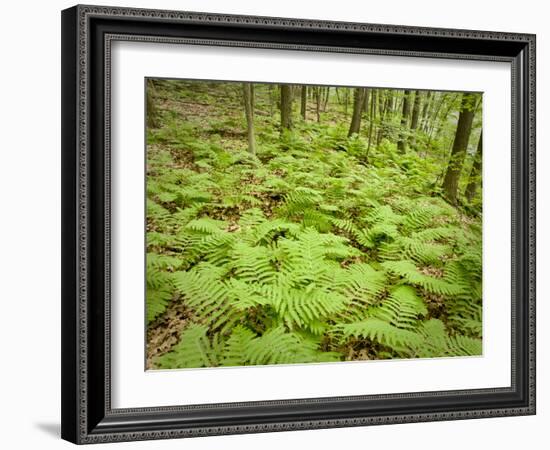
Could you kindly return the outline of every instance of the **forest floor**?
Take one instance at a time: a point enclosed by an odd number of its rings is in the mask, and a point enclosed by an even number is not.
[[[472,355],[481,354],[481,216],[471,215],[444,202],[435,189],[445,163],[444,155],[411,151],[399,155],[391,138],[369,144],[365,133],[348,139],[349,117],[340,105],[330,106],[317,124],[314,104],[309,103],[306,122],[295,113],[293,132],[280,133],[274,88],[265,87],[256,97],[255,122],[258,147],[256,156],[248,153],[240,84],[173,82],[158,83],[153,91],[159,124],[148,131],[147,162],[148,209],[147,214],[147,284],[147,368],[164,368]]]

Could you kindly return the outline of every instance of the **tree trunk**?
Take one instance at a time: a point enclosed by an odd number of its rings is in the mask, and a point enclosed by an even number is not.
[[[281,113],[281,130],[290,130],[292,127],[292,121],[291,117],[292,113],[292,89],[291,85],[286,84],[280,85],[281,107],[280,105]]]
[[[256,154],[256,146],[254,128],[254,91],[253,84],[249,83],[243,83],[243,94],[245,109],[245,113],[247,124],[248,147],[250,154]]]
[[[428,91],[425,100],[422,110],[421,114],[420,125],[422,130],[425,131],[426,129],[426,125],[428,114],[431,108],[432,95],[432,91]]]
[[[354,88],[354,102],[352,118],[348,134],[348,138],[354,134],[358,134],[360,130],[363,105],[365,98],[365,88]]]
[[[385,90],[382,90],[381,93],[383,99],[384,99],[381,110],[379,118],[379,124],[376,141],[376,145],[378,146],[385,135],[386,120],[389,108],[391,101],[389,93]]]
[[[411,141],[411,145],[414,147],[416,143],[416,130],[418,127],[420,113],[421,107],[421,94],[419,90],[415,91],[415,95],[412,113],[411,124],[410,128],[412,132]]]
[[[304,121],[306,120],[307,97],[307,86],[303,85],[301,89],[301,115]]]
[[[456,205],[458,198],[458,184],[461,173],[471,131],[474,115],[474,97],[470,94],[463,94],[457,127],[454,140],[450,158],[447,168],[442,187],[446,198],[451,204]]]
[[[465,196],[468,202],[471,202],[475,195],[477,190],[478,185],[481,180],[480,180],[482,165],[482,133],[480,133],[477,150],[474,158],[474,162],[468,178],[468,183],[467,187],[465,191]]]
[[[347,118],[348,113],[349,95],[350,88],[345,88],[344,99],[344,113]]]
[[[327,87],[326,89],[326,93],[323,105],[323,112],[326,112],[328,103],[329,102],[330,92],[330,87]]]
[[[368,163],[368,158],[371,146],[373,132],[373,128],[375,116],[376,97],[378,97],[380,92],[375,96],[376,91],[372,90],[371,89],[370,109],[370,113],[369,117],[370,119],[370,123],[368,137],[368,145],[366,153],[365,159]]]
[[[419,120],[421,101],[421,94],[419,90],[415,91],[415,97],[413,107],[411,123],[411,130],[415,130],[418,126]]]
[[[147,126],[150,128],[156,128],[159,126],[158,115],[158,111],[153,99],[154,91],[155,90],[153,80],[148,79],[146,85],[146,116]]]
[[[406,128],[408,123],[408,119],[410,114],[410,90],[405,90],[403,99],[403,103],[401,119],[401,128],[400,135],[397,146],[399,153],[403,154],[407,152],[408,148],[407,139],[407,133]]]
[[[320,119],[321,101],[321,91],[320,93],[321,88],[316,86],[315,91],[316,109],[316,113],[317,123],[320,123]]]
[[[433,104],[433,111],[428,115],[426,127],[426,131],[429,135],[429,141],[431,141],[432,135],[438,119],[440,111],[446,99],[447,94],[441,93],[441,97],[437,103],[437,104]],[[433,102],[435,103],[435,98]]]

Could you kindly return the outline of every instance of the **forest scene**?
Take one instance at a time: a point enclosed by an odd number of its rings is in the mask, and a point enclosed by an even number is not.
[[[164,369],[471,356],[482,355],[482,93],[163,79],[147,79],[146,84],[146,324],[147,328],[146,369]]]

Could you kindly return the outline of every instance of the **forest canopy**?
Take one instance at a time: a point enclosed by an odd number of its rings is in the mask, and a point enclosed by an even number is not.
[[[147,240],[146,275],[147,369],[162,369],[481,355],[482,347],[482,97],[480,93],[179,80],[147,79],[146,232]]]

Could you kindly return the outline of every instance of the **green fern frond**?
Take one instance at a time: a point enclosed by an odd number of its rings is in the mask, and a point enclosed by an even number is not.
[[[415,239],[417,239],[423,242],[437,241],[442,240],[446,240],[452,238],[456,235],[459,230],[454,227],[435,227],[433,228],[427,228],[429,229],[414,232],[411,236]]]
[[[274,264],[274,256],[269,248],[261,246],[251,246],[242,242],[236,242],[231,251],[231,261],[228,265],[239,279],[252,283],[269,283],[274,279],[276,271]]]
[[[210,325],[211,329],[216,329],[220,327],[224,330],[229,328],[237,322],[240,318],[239,310],[233,308],[232,296],[226,284],[221,281],[213,266],[206,263],[202,263],[196,268],[201,268],[185,272],[178,272],[173,275],[174,284],[178,291],[183,297],[183,301],[193,310],[196,315]],[[206,270],[207,266],[210,270]]]
[[[248,329],[238,324],[232,331],[230,337],[227,339],[223,353],[222,365],[227,366],[238,366],[248,364],[247,353],[253,340],[257,337],[255,333]]]
[[[341,335],[343,340],[352,337],[366,339],[373,341],[397,350],[402,351],[408,346],[417,344],[421,341],[421,337],[417,333],[396,327],[382,319],[374,318],[368,318],[362,321],[348,324],[340,324],[335,326],[333,330],[337,335]]]
[[[259,290],[273,308],[280,319],[289,327],[293,329],[297,327],[308,327],[308,324],[312,324],[322,319],[331,317],[344,309],[346,305],[346,297],[335,292],[327,292],[311,284],[304,289],[289,288],[285,286],[277,285],[265,285]]]
[[[258,208],[250,208],[242,213],[239,222],[240,227],[244,229],[255,229],[261,224],[266,222],[266,217],[262,210]]]
[[[331,361],[338,360],[339,355],[329,352],[319,352],[318,344],[315,340],[307,339],[296,333],[286,332],[283,327],[277,327],[269,330],[261,336],[251,341],[245,354],[248,364],[255,365],[280,364],[288,364],[312,362]]]
[[[401,236],[391,243],[384,242],[380,247],[379,254],[382,260],[400,260],[404,257],[422,265],[432,265],[441,266],[443,263],[443,258],[451,253],[451,249],[448,245],[426,242],[424,242],[418,239]]]
[[[302,211],[302,223],[304,227],[309,227],[314,228],[320,232],[327,232],[331,230],[332,226],[331,222],[332,216],[328,214],[324,213],[313,208],[307,208]]]
[[[349,314],[355,314],[357,309],[360,311],[364,311],[366,307],[375,303],[378,295],[386,289],[386,276],[384,272],[375,270],[372,266],[362,263],[353,264],[344,270],[335,271],[335,276],[332,281],[335,291],[346,297],[349,304]]]
[[[212,219],[207,217],[196,219],[191,221],[186,225],[186,229],[205,234],[214,234],[219,233],[227,226],[226,222]]]
[[[440,295],[457,295],[463,293],[462,288],[443,279],[430,276],[424,274],[417,269],[413,262],[405,260],[400,261],[388,261],[381,264],[388,271],[393,274],[403,278],[411,284],[420,286],[429,292]]]
[[[383,320],[398,328],[411,330],[415,330],[421,318],[427,314],[427,309],[421,298],[416,294],[415,289],[409,286],[399,286],[391,292],[388,298],[384,299],[380,305],[371,312],[372,316]]]
[[[181,258],[177,256],[160,254],[152,253],[151,252],[146,254],[146,260],[148,271],[151,269],[167,270],[170,271],[176,270],[182,266],[183,262]]]
[[[159,316],[165,312],[172,297],[171,291],[165,288],[159,288],[157,289],[148,287],[146,290],[146,314],[147,324],[155,320]]]
[[[207,335],[208,327],[196,324],[190,324],[183,332],[178,343],[172,350],[158,358],[157,365],[161,368],[188,368],[209,367],[217,365],[217,360]]]
[[[460,335],[456,335],[449,338],[448,345],[449,349],[448,354],[455,356],[478,356],[482,355],[482,344],[481,339],[470,338],[470,337]]]
[[[301,226],[295,223],[291,223],[281,219],[273,219],[260,224],[256,226],[253,232],[254,238],[256,243],[264,243],[271,242],[276,235],[282,236],[288,234],[289,236],[296,237],[299,233]]]
[[[330,220],[335,227],[341,229],[345,231],[351,235],[355,235],[359,231],[353,221],[349,219],[343,219],[332,217]]]

